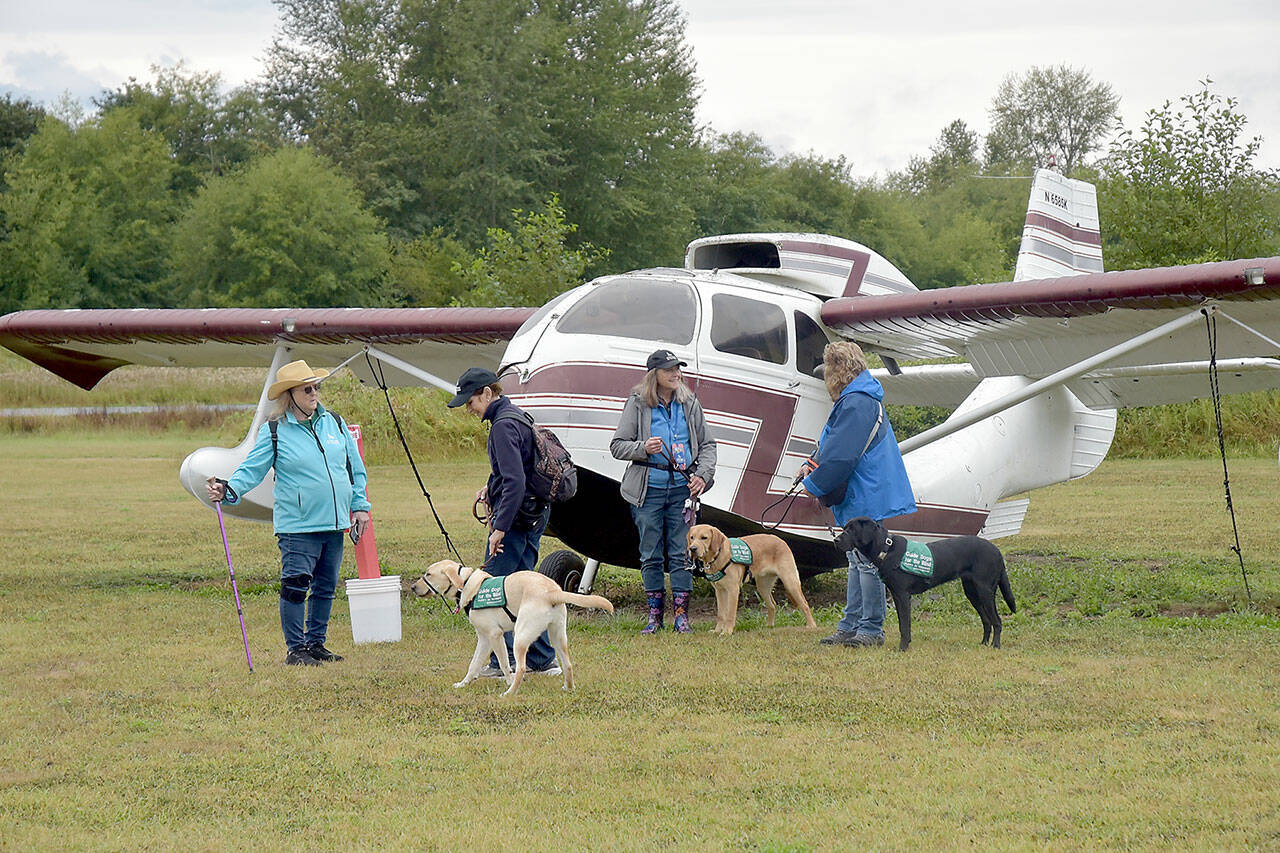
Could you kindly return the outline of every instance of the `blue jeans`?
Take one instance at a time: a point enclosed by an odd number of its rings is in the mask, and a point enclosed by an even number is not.
[[[687,554],[687,540],[688,528],[683,519],[684,503],[689,496],[689,488],[681,484],[665,488],[649,485],[642,506],[630,508],[639,533],[642,582],[646,592],[656,592],[665,590],[664,569],[669,572],[672,593],[692,591],[692,574],[689,568]]]
[[[344,544],[342,531],[307,533],[278,533],[277,538],[282,557],[281,585],[279,607],[283,634],[288,649],[293,650],[324,643],[338,579]]]
[[[886,599],[885,588],[877,570],[859,551],[851,550],[847,554],[849,566],[846,595],[846,607],[842,618],[836,626],[837,631],[883,637],[883,624],[886,612]]]
[[[549,509],[533,530],[523,531],[512,530],[507,532],[502,541],[502,550],[489,561],[487,553],[485,571],[494,576],[506,576],[518,571],[529,570],[536,571],[539,544],[549,516]],[[549,641],[548,634],[544,631],[530,646],[526,656],[527,670],[544,670],[555,662],[555,652]],[[504,635],[509,661],[514,669],[513,632],[508,631]],[[500,667],[496,657],[491,654],[490,663],[493,667]]]

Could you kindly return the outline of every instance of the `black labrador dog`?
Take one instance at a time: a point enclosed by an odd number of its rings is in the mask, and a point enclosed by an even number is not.
[[[912,596],[959,577],[966,596],[982,620],[984,632],[982,643],[1000,648],[1002,622],[996,606],[995,591],[998,587],[1011,612],[1017,612],[1002,554],[994,544],[977,536],[962,536],[927,544],[909,543],[905,537],[889,534],[884,527],[866,516],[850,520],[834,540],[838,548],[860,551],[877,569],[891,595],[897,612],[900,632],[900,651],[906,651],[911,641],[910,612]]]

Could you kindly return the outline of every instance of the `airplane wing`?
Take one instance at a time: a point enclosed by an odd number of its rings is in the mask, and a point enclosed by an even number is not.
[[[536,310],[532,308],[405,308],[245,309],[129,309],[20,311],[0,318],[0,344],[83,388],[90,389],[107,373],[126,364],[173,366],[266,366],[278,344],[288,344],[294,356],[317,366],[336,364],[370,345],[410,363],[431,364],[436,373],[452,378],[476,363],[497,365],[504,345]],[[386,366],[385,379],[391,385],[423,385],[423,380]],[[373,379],[364,359],[356,359],[350,366],[363,381]]]
[[[968,364],[907,366],[898,375],[878,372],[896,402],[954,406],[982,378],[1014,374],[1039,379],[1093,359],[1097,366],[1065,383],[1090,407],[1105,408],[1179,401],[1208,395],[1206,370],[1211,355],[1219,359],[1224,393],[1280,387],[1280,257],[1152,269],[1076,275],[1029,281],[976,285],[902,294],[837,298],[822,305],[821,318],[832,329],[872,351],[898,359],[963,358]],[[1216,330],[1212,354],[1208,324]]]

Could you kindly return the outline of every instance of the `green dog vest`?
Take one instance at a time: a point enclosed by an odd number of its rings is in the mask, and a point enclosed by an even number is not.
[[[933,577],[933,556],[927,545],[907,540],[906,550],[901,559],[900,568],[909,573],[924,577]]]
[[[497,607],[505,607],[507,602],[505,591],[505,577],[490,577],[483,581],[480,588],[470,603],[471,608],[482,609]]]
[[[740,538],[727,538],[730,550],[730,561],[749,566],[753,563],[753,554],[748,544]],[[725,571],[721,570],[705,577],[713,583],[725,577]]]

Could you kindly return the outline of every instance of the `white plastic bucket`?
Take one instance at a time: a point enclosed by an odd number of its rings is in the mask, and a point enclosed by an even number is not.
[[[348,579],[345,583],[349,604],[353,643],[398,642],[402,637],[400,601],[401,597],[400,576],[395,575],[369,579]]]

